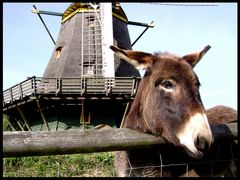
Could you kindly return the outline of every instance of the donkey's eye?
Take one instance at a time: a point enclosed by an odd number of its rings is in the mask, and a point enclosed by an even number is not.
[[[195,86],[200,87],[201,85],[199,81],[198,80],[195,84]]]
[[[164,80],[163,82],[162,80],[161,86],[162,86],[167,89],[173,89],[174,87],[173,83],[168,80]]]

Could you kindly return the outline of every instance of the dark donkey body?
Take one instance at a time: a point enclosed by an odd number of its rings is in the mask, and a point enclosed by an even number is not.
[[[178,166],[171,168],[162,165],[166,164],[173,164],[192,161],[191,157],[198,158],[202,157],[205,151],[208,150],[213,141],[211,130],[207,118],[206,113],[201,100],[199,92],[199,82],[197,77],[193,70],[194,65],[198,62],[210,47],[206,47],[202,52],[195,53],[180,57],[167,53],[154,55],[138,51],[125,50],[113,46],[109,47],[121,58],[132,64],[138,69],[146,69],[146,72],[140,84],[134,101],[122,127],[128,128],[162,137],[170,143],[154,149],[145,149],[117,152],[115,159],[115,167],[117,176],[182,176],[187,171],[185,166]]]

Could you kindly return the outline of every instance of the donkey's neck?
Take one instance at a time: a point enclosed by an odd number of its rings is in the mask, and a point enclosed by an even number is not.
[[[126,118],[125,122],[123,126],[124,128],[128,128],[136,130],[143,132],[149,132],[149,131],[145,122],[143,118],[144,118],[142,114],[143,109],[142,108],[142,100],[144,87],[145,83],[148,79],[149,78],[143,78],[139,86],[138,91],[133,102],[131,106],[131,108]]]

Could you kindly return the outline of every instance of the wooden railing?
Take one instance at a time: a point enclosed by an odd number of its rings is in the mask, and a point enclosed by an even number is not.
[[[81,96],[88,94],[88,95],[95,94],[107,96],[112,95],[119,95],[124,94],[128,95],[133,96],[135,95],[140,78],[125,77],[107,78],[101,77],[103,78],[48,78],[32,77],[4,91],[3,92],[3,107],[7,104],[12,103],[17,100],[20,100],[26,97],[30,96],[34,96],[39,94],[43,95],[44,94],[54,94],[57,96],[61,94],[78,94]]]
[[[28,78],[28,79],[8,89],[4,91],[3,92],[3,104],[10,103],[16,100],[23,99],[24,97],[32,95],[33,91],[33,87],[32,78]]]

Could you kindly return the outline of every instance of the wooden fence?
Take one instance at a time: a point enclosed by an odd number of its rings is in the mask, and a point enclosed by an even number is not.
[[[160,144],[167,143],[161,137],[157,137],[150,135],[142,133],[137,132],[133,130],[124,128],[112,128],[108,129],[97,129],[81,130],[83,129],[75,130],[44,131],[36,132],[27,131],[11,132],[3,132],[3,156],[6,157],[32,156],[39,155],[51,155],[64,154],[87,153],[105,151],[114,151],[131,149],[135,148],[152,147],[156,146]],[[214,140],[225,138],[237,139],[237,123],[232,123],[227,125],[211,125],[212,133],[213,131]]]

